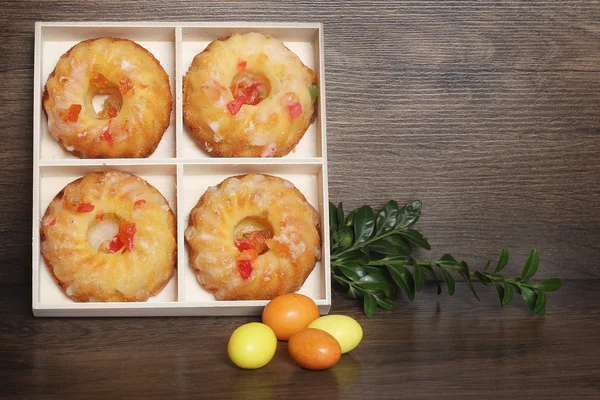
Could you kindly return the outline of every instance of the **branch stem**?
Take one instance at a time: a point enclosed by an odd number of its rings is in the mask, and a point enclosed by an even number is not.
[[[338,253],[332,255],[330,260],[336,260],[341,256],[345,254],[363,247],[376,241],[391,235],[399,233],[407,230],[407,228],[403,228],[401,229],[397,229],[381,235],[380,236],[376,236],[370,239],[358,244]]]

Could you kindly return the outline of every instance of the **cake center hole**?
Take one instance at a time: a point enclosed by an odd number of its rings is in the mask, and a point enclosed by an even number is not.
[[[234,98],[238,98],[242,96],[245,98],[244,104],[254,105],[258,104],[269,96],[271,89],[270,81],[261,73],[255,73],[248,71],[243,71],[236,74],[233,79],[230,88]]]
[[[92,104],[98,118],[104,120],[116,117],[121,110],[123,101],[122,96],[118,88],[109,86],[105,88],[99,89],[93,97]]]
[[[118,234],[120,222],[118,218],[113,214],[98,214],[95,221],[90,226],[88,229],[88,244],[94,249],[103,252],[110,252],[110,243],[115,237]]]
[[[265,219],[261,217],[252,216],[242,219],[234,228],[234,241],[237,248],[241,251],[253,249],[259,256],[269,250],[266,241],[274,236],[273,226]]]

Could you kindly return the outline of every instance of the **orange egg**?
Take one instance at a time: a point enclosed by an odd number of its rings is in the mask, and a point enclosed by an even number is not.
[[[295,293],[290,293],[279,296],[269,302],[265,308],[262,315],[262,322],[271,328],[275,333],[277,339],[285,341],[289,339],[292,335],[308,327],[309,324],[320,316],[319,309],[313,300],[306,296]]]
[[[331,335],[323,330],[308,328],[293,335],[288,342],[288,349],[291,356],[298,364],[304,368],[314,370],[321,370],[329,368],[336,364],[339,360],[341,355],[341,348],[337,340]]]

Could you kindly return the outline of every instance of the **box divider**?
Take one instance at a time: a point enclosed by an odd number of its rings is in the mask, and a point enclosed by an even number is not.
[[[184,239],[185,223],[183,204],[183,165],[179,164],[178,163],[177,168],[176,192],[177,196],[177,255],[177,302],[185,302],[185,279],[187,263],[184,257],[184,248],[185,244]]]
[[[81,159],[47,160],[39,160],[38,165],[42,167],[65,166],[114,166],[145,165],[241,165],[321,165],[325,163],[322,157],[309,157],[308,158],[286,159],[266,158],[268,159],[258,158],[186,158],[151,158],[141,159],[137,158],[125,159]]]
[[[42,26],[40,22],[36,22],[35,27],[35,42],[34,59],[36,60],[34,68],[33,125],[33,171],[32,202],[33,206],[32,211],[32,247],[35,251],[32,251],[32,306],[34,313],[38,306],[39,300],[39,270],[40,244],[39,229],[40,175],[39,163],[40,153],[40,124],[41,102],[41,62],[37,61],[41,59],[42,37]]]
[[[182,66],[182,27],[175,27],[175,48],[176,52],[175,73],[176,88],[175,97],[175,103],[176,119],[175,123],[176,143],[176,157],[180,158],[182,155],[182,151],[181,147],[183,131],[183,116],[182,109],[183,105],[182,90],[182,79],[183,75]]]

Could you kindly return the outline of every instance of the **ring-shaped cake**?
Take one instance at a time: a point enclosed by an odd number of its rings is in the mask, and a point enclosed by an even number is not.
[[[46,84],[43,99],[43,105],[48,121],[48,130],[65,150],[81,158],[146,158],[154,152],[169,125],[172,106],[172,96],[168,76],[156,58],[147,50],[132,40],[104,37],[80,42],[60,57]],[[102,96],[104,100],[101,109],[97,112],[93,103],[95,96]]]
[[[315,101],[317,90],[315,73],[303,64],[299,57],[287,48],[282,41],[259,33],[249,33],[244,35],[236,34],[213,42],[203,51],[196,56],[183,80],[183,114],[185,122],[198,145],[211,154],[220,157],[279,157],[288,154],[298,143],[316,116]]]
[[[167,201],[158,190],[139,177],[118,171],[91,173],[70,183],[56,195],[48,207],[41,222],[41,251],[46,264],[58,284],[71,299],[82,302],[144,301],[161,291],[174,274],[176,263],[176,227],[174,215]]]
[[[321,244],[318,226],[319,220],[318,214],[301,193],[291,182],[278,177],[254,173],[241,176],[233,176],[207,190],[190,213],[188,227],[184,233],[189,253],[190,263],[202,287],[213,294],[217,300],[244,300],[271,299],[279,295],[299,290],[321,257]]]

